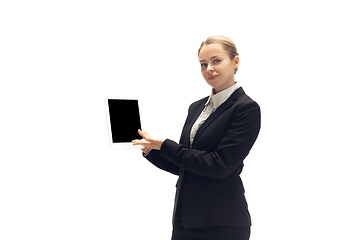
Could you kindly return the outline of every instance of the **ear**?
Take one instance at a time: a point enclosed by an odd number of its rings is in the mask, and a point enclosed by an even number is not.
[[[235,56],[234,59],[234,69],[237,69],[239,67],[240,61],[239,57],[237,56]]]

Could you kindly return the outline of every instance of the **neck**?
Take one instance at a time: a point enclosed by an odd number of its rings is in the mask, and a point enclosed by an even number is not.
[[[214,95],[220,92],[229,88],[233,86],[238,82],[234,81],[233,84],[223,89],[219,90],[219,91],[214,88],[212,90]]]

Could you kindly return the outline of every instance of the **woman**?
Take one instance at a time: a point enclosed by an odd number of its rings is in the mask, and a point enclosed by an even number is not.
[[[257,137],[260,129],[260,109],[257,103],[247,96],[241,87],[236,83],[234,78],[240,62],[235,44],[228,38],[221,36],[212,36],[200,45],[198,55],[202,74],[205,80],[212,88],[210,96],[195,102],[189,107],[188,115],[184,125],[179,144],[169,139],[163,140],[153,139],[149,133],[138,130],[143,139],[133,141],[134,145],[144,145],[143,154],[151,163],[164,170],[179,176],[175,199],[172,240],[211,240],[249,240],[251,220],[244,194],[244,188],[240,176],[243,166],[243,160],[247,156]]]

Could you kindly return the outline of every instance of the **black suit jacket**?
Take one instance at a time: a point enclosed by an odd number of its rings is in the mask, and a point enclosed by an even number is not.
[[[160,150],[153,150],[145,157],[159,168],[179,176],[175,200],[174,213],[176,212],[178,202],[182,202],[183,227],[224,226],[251,226],[251,221],[245,197],[243,184],[239,175],[243,168],[243,160],[247,156],[257,137],[260,129],[260,109],[257,103],[247,96],[241,87],[239,88],[220,106],[210,116],[200,127],[193,141],[192,147],[190,147],[190,131],[203,109],[208,97],[202,99],[190,105],[186,121],[184,125],[179,144],[169,139],[165,140]]]

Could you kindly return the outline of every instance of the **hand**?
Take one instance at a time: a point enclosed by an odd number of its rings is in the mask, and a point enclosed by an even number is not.
[[[141,145],[145,146],[145,148],[141,150],[147,155],[150,150],[151,149],[160,150],[164,140],[157,140],[153,139],[151,135],[148,133],[144,131],[138,130],[139,135],[144,139],[138,140],[134,140],[132,141],[133,145]]]

